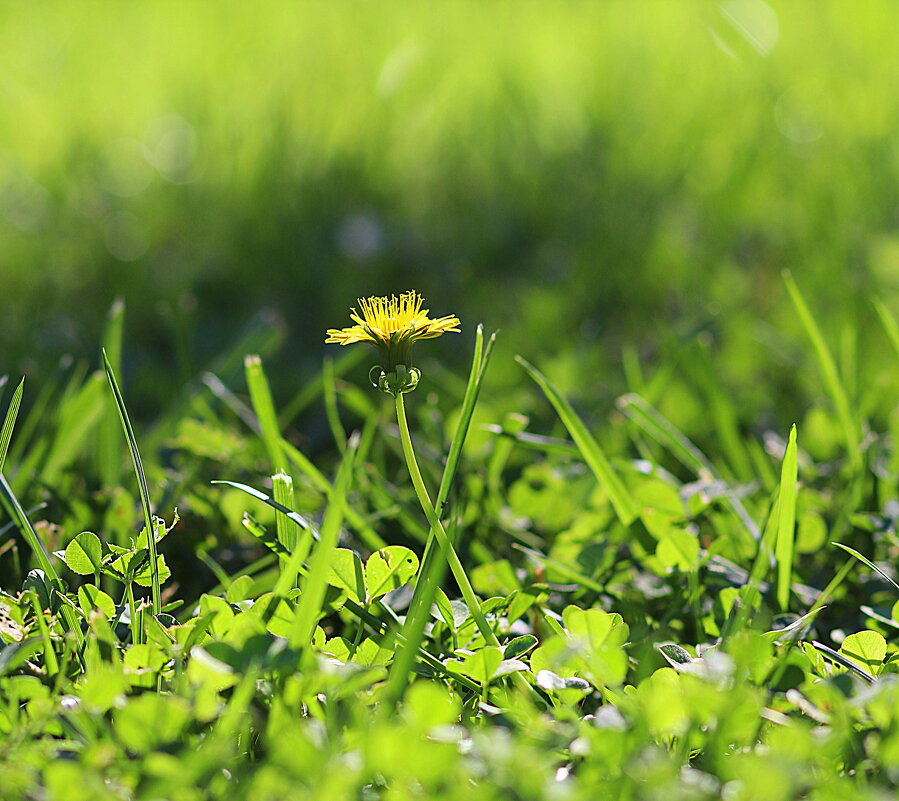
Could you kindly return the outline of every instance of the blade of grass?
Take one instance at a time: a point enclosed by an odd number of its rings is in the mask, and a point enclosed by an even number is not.
[[[291,646],[307,650],[311,642],[325,596],[330,569],[332,552],[337,545],[346,506],[346,499],[352,478],[354,458],[359,442],[358,434],[353,434],[349,439],[341,461],[320,531],[320,538],[312,554],[308,574],[303,584],[293,626],[289,639]]]
[[[301,538],[301,531],[298,524],[283,515],[277,515],[276,520],[277,539],[284,547],[288,553],[294,553]],[[284,473],[279,473],[272,477],[274,499],[278,502],[292,511],[296,511],[296,505],[292,478]],[[281,568],[285,571],[287,559],[282,559]],[[291,581],[296,582],[296,572],[294,570]]]
[[[316,378],[305,382],[301,389],[284,405],[280,417],[281,427],[286,427],[310,405],[323,390],[323,378],[320,373]],[[367,355],[367,351],[361,348],[357,349],[349,348],[343,350],[334,363],[334,378],[339,378],[364,361]]]
[[[899,326],[895,318],[880,299],[874,299],[873,304],[878,315],[890,341],[898,357],[899,355]]]
[[[328,480],[308,458],[298,449],[282,437],[281,442],[282,448],[288,460],[304,475],[308,478],[314,487],[327,496],[332,493],[332,485]],[[367,547],[373,551],[386,547],[387,543],[380,536],[353,507],[348,506],[346,510],[346,518],[350,525],[358,534]]]
[[[694,350],[695,358],[686,359],[686,365],[691,370],[708,402],[710,414],[727,464],[735,476],[743,482],[752,479],[752,464],[745,445],[740,435],[737,414],[733,403],[717,379],[708,342],[701,339]]]
[[[122,480],[122,463],[118,430],[119,424],[113,399],[105,396],[105,412],[98,422],[96,451],[97,467],[102,486],[109,488],[121,486]],[[116,373],[121,374],[122,347],[125,306],[123,300],[119,299],[113,303],[109,313],[103,337],[103,345],[113,369]]]
[[[564,399],[547,378],[532,365],[520,356],[515,356],[516,360],[540,387],[553,406],[578,447],[582,456],[608,495],[619,519],[627,527],[638,517],[637,508],[623,483],[614,472],[605,455],[598,444],[568,401]]]
[[[899,591],[899,585],[886,573],[874,563],[859,552],[850,547],[838,542],[833,542],[832,544],[848,553],[882,576],[886,580],[895,588]]]
[[[240,490],[265,503],[285,515],[291,520],[307,530],[314,532],[314,536],[319,537],[313,526],[308,520],[296,512],[290,509],[259,490],[244,484],[228,480],[213,480],[211,484],[220,484],[227,485]]]
[[[252,405],[260,426],[264,444],[267,449],[273,472],[281,471],[286,467],[281,446],[281,438],[277,416],[270,389],[259,355],[250,355],[245,358],[245,374]]]
[[[862,463],[860,447],[859,427],[852,414],[848,396],[839,376],[836,365],[817,324],[804,300],[796,283],[789,271],[783,271],[783,279],[792,302],[813,346],[825,386],[835,408],[843,430],[850,466],[853,472],[858,471]]]
[[[728,487],[724,497],[728,504],[750,534],[757,542],[760,537],[760,532],[740,500],[701,451],[669,421],[644,399],[632,393],[618,398],[617,405],[621,411],[699,477],[705,474]]]
[[[323,364],[322,376],[323,388],[323,396],[327,421],[338,448],[341,452],[345,446],[347,437],[340,416],[337,401],[336,381],[333,360],[329,357],[325,357]]]
[[[5,462],[12,434],[23,394],[24,383],[25,379],[23,378],[17,387],[10,401],[0,434],[0,472],[2,472]]]
[[[132,459],[134,470],[138,483],[146,530],[150,563],[152,608],[154,617],[161,612],[161,593],[155,532],[147,482],[136,440],[123,397],[118,386],[113,369],[104,350],[103,355],[105,371],[114,396],[120,420]]]
[[[779,496],[779,506],[775,553],[778,568],[777,595],[778,603],[783,611],[788,610],[794,548],[797,468],[797,432],[795,423],[791,428],[782,467]]]
[[[876,680],[874,676],[861,668],[852,661],[836,651],[816,641],[811,641],[811,645],[817,650],[824,654],[833,661],[843,667],[848,669],[856,674],[870,683],[874,683]]]
[[[62,471],[72,463],[92,440],[90,439],[97,425],[103,418],[107,403],[101,374],[95,373],[69,394],[68,391],[56,410],[57,423],[52,445],[43,462],[40,473],[41,479],[46,485],[55,486]]]

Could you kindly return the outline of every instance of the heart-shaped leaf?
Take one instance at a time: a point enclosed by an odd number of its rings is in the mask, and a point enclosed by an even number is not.
[[[72,571],[81,575],[89,575],[99,571],[102,561],[102,545],[97,535],[89,531],[85,531],[76,536],[68,545],[65,551],[65,563]]]
[[[371,555],[366,564],[365,573],[366,584],[369,598],[376,598],[400,587],[409,582],[417,572],[419,562],[417,556],[409,549],[402,546],[388,546],[377,551]]]

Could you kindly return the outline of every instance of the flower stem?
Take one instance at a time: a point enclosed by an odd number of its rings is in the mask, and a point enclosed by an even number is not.
[[[499,641],[482,613],[479,601],[469,580],[463,566],[438,517],[423,480],[414,452],[403,400],[403,393],[397,393],[395,398],[397,417],[403,451],[412,482],[420,503],[433,533],[446,556],[448,564],[461,591],[464,600],[482,636],[488,645],[497,646]]]

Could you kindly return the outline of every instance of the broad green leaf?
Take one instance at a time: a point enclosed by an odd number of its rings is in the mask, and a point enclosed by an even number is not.
[[[229,603],[236,603],[250,598],[251,591],[255,583],[253,578],[247,575],[243,575],[233,581],[228,587],[225,597]]]
[[[657,647],[664,658],[673,666],[684,664],[688,664],[695,659],[690,653],[680,646],[674,643],[665,643]]]
[[[128,749],[137,753],[148,753],[167,743],[176,740],[190,719],[190,707],[187,700],[179,696],[167,694],[145,693],[135,698],[131,698],[124,708],[116,710],[113,717],[115,731],[121,741]]]
[[[330,555],[330,569],[327,579],[327,583],[346,592],[350,598],[358,603],[364,603],[366,598],[366,592],[363,566],[360,558],[355,552],[344,548],[335,548]]]
[[[881,634],[873,631],[865,630],[846,636],[838,652],[854,662],[875,677],[881,670],[887,647],[886,641]]]
[[[676,527],[671,527],[656,547],[656,556],[666,568],[675,568],[684,572],[696,570],[700,551],[698,538],[694,533],[684,528]]]
[[[411,550],[402,546],[393,545],[378,550],[369,557],[365,567],[365,581],[369,598],[377,598],[408,583],[415,575],[418,568],[418,558]]]
[[[87,711],[92,714],[103,713],[107,711],[123,700],[122,697],[128,686],[121,664],[117,662],[98,662],[92,665],[84,680],[77,686],[77,693]],[[145,729],[152,726],[152,721],[145,720],[141,723]]]
[[[353,662],[366,666],[371,666],[386,665],[391,659],[394,653],[391,649],[382,647],[377,643],[371,639],[366,638],[359,643],[352,657]]]
[[[537,638],[533,635],[528,634],[516,637],[507,643],[504,647],[503,655],[505,659],[511,659],[519,657],[526,653],[536,646],[538,642]]]
[[[99,610],[108,618],[112,618],[115,613],[115,604],[113,600],[109,595],[92,584],[86,584],[78,588],[78,597],[79,605],[86,616],[93,610]]]
[[[72,571],[81,575],[89,575],[100,571],[102,562],[102,545],[97,535],[89,531],[84,531],[76,536],[69,544],[65,551],[65,563]]]
[[[461,663],[451,660],[446,665],[451,671],[461,673],[484,685],[488,684],[503,661],[503,653],[501,648],[494,646],[486,646],[466,655]]]

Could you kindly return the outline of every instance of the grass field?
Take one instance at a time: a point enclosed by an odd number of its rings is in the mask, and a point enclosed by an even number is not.
[[[892,3],[0,3],[0,798],[2,801],[205,801],[206,799],[884,801],[899,789],[899,74]],[[347,326],[356,298],[417,288],[435,317],[458,315],[462,330],[416,344],[414,366],[422,371],[416,390],[391,396],[419,378],[365,345],[324,344],[325,330]]]

